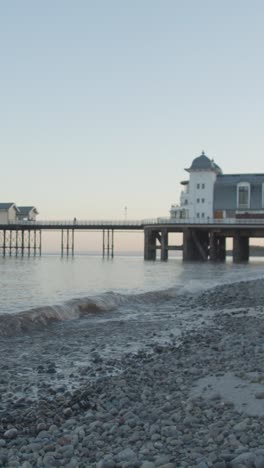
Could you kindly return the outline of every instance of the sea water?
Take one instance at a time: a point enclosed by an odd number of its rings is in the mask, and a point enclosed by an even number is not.
[[[120,372],[126,355],[152,351],[158,345],[169,344],[180,345],[184,334],[207,326],[214,326],[214,292],[207,307],[199,308],[199,293],[215,286],[262,278],[264,274],[264,261],[255,259],[247,264],[236,265],[229,261],[220,264],[206,263],[183,263],[181,258],[172,258],[168,262],[152,261],[144,262],[141,256],[117,256],[112,259],[103,259],[99,256],[77,255],[73,258],[61,258],[49,254],[38,258],[20,258],[8,257],[0,259],[0,352],[3,359],[0,364],[0,371],[9,373],[9,389],[17,399],[21,397],[20,387],[26,388],[27,397],[40,398],[46,388],[64,385],[68,389],[75,389],[88,381]],[[2,405],[8,404],[8,391],[3,396]],[[50,373],[51,363],[55,367],[56,373]],[[222,294],[218,289],[216,297]]]
[[[78,319],[82,314],[99,310],[111,310],[118,309],[122,304],[124,316],[126,312],[125,305],[131,314],[131,306],[136,302],[144,301],[144,309],[146,314],[148,305],[152,310],[156,300],[167,300],[166,291],[171,295],[183,294],[189,292],[197,292],[217,285],[263,277],[264,271],[264,260],[255,258],[247,264],[234,264],[230,261],[223,263],[184,263],[180,257],[171,259],[167,262],[153,261],[144,261],[140,255],[122,255],[109,259],[93,255],[78,255],[64,259],[53,255],[44,255],[40,257],[0,257],[0,331],[3,317],[7,315],[20,316],[22,312],[28,318],[34,310],[34,320],[47,314],[47,321],[54,318],[58,320]],[[153,293],[146,299],[146,293]]]

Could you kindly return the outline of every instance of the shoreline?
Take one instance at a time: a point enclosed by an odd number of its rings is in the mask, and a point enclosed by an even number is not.
[[[189,330],[183,331],[179,342],[176,336],[168,330],[167,344],[160,343],[158,331],[154,328],[152,343],[135,353],[128,352],[119,359],[113,358],[102,359],[96,347],[82,376],[83,380],[78,388],[69,388],[64,384],[53,389],[47,384],[36,400],[23,397],[14,401],[11,394],[8,411],[0,411],[0,466],[30,468],[59,466],[71,468],[77,467],[106,468],[152,468],[156,467],[173,468],[209,467],[222,468],[249,466],[264,467],[264,444],[262,437],[264,426],[264,413],[249,414],[247,406],[237,407],[235,398],[223,392],[225,377],[240,384],[241,394],[251,388],[251,398],[264,410],[264,359],[263,280],[258,280],[217,287],[189,297],[185,307],[198,309],[200,316],[210,307],[219,310],[213,313],[210,323],[205,322],[197,331]],[[52,375],[57,373],[56,364],[49,362],[39,368],[39,376]],[[9,390],[11,374],[6,381],[2,370],[0,380],[1,392]],[[58,350],[67,345],[65,341],[56,343]],[[117,375],[107,375],[107,365],[110,372],[117,368]],[[72,358],[74,350],[68,349],[68,359]],[[89,377],[94,372],[94,381]],[[213,376],[216,383],[214,389]]]

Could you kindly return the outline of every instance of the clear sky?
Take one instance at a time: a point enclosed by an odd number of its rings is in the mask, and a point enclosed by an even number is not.
[[[264,43],[264,2],[259,0],[67,0],[0,0],[0,107],[1,201],[13,201],[19,205],[35,205],[40,212],[39,219],[124,219],[124,211],[127,206],[127,218],[136,219],[167,216],[171,204],[178,201],[181,180],[188,174],[183,171],[202,150],[219,164],[224,172],[264,172],[264,107],[263,103],[264,75],[263,47]]]

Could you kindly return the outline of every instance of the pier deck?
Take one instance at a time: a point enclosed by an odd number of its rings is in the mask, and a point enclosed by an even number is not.
[[[214,261],[224,261],[226,254],[226,238],[233,238],[233,258],[235,262],[247,261],[249,257],[249,238],[264,238],[264,219],[209,219],[204,222],[189,219],[175,220],[165,218],[159,219],[131,220],[75,220],[16,221],[0,225],[0,252],[3,256],[10,255],[41,255],[42,247],[42,231],[61,231],[60,255],[74,255],[74,236],[76,231],[97,231],[102,232],[102,254],[108,256],[114,256],[114,231],[144,231],[144,260],[155,260],[158,250],[162,261],[167,260],[169,251],[174,250],[183,250],[183,260]],[[179,245],[169,245],[169,233],[183,233],[183,242]]]

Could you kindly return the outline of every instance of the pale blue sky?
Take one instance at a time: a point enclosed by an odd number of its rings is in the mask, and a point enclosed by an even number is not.
[[[221,166],[224,172],[263,172],[264,136],[264,111],[263,98],[264,76],[263,50],[264,40],[264,3],[260,0],[72,0],[0,0],[0,46],[1,68],[0,107],[1,201],[13,201],[19,204],[33,204],[40,210],[40,219],[71,219],[75,216],[84,219],[123,218],[126,205],[128,218],[134,219],[167,215],[171,204],[178,201],[180,182],[185,176],[184,169],[203,150]]]

